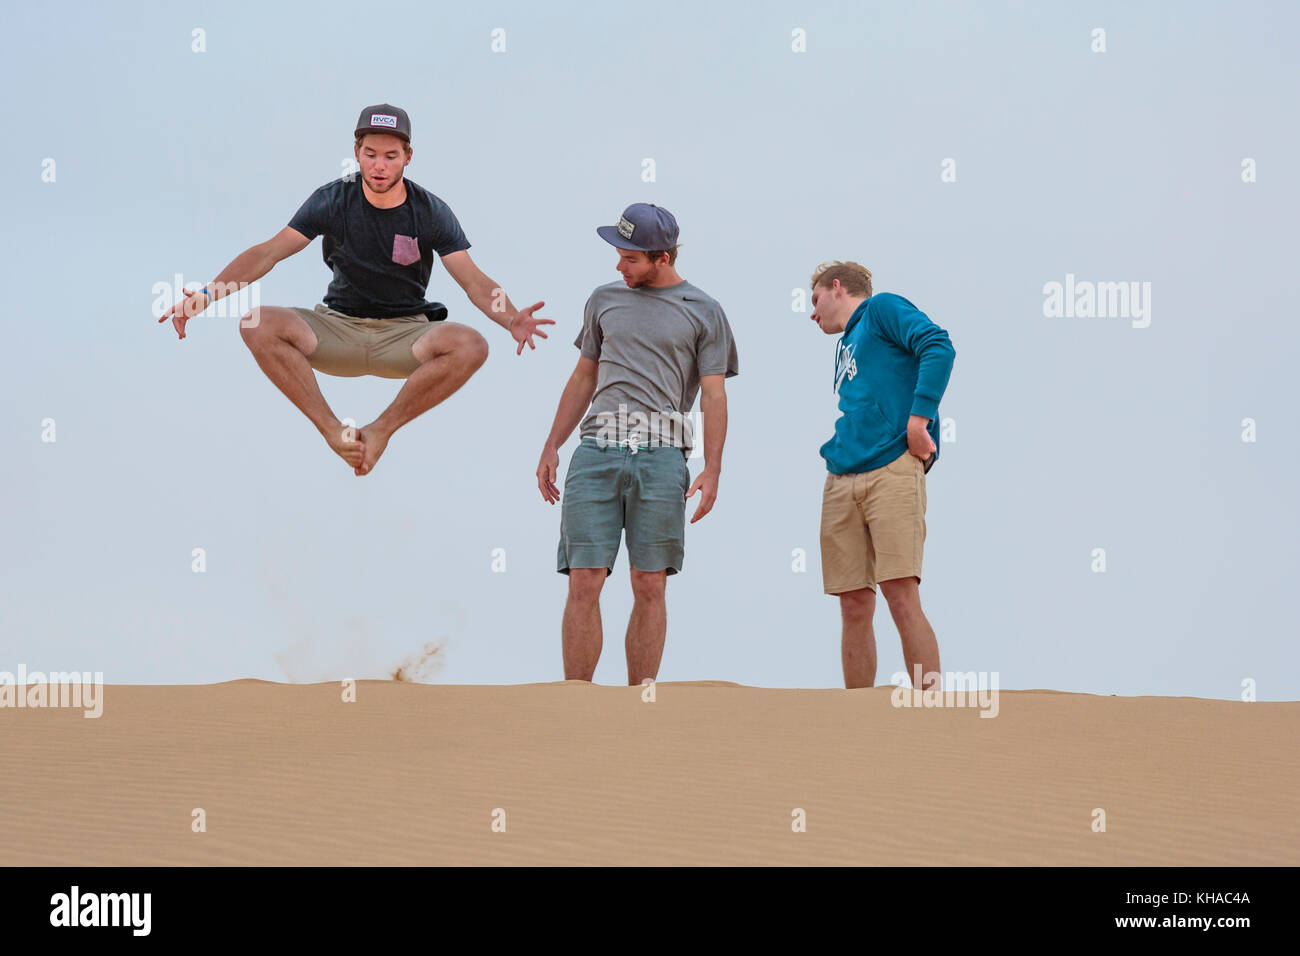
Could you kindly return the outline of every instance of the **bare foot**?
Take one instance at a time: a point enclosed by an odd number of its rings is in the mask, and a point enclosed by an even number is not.
[[[363,463],[365,451],[364,441],[360,430],[353,427],[345,427],[340,423],[336,423],[336,427],[328,428],[321,432],[332,450],[336,452],[341,458],[355,469]]]
[[[361,438],[363,445],[363,454],[362,459],[354,469],[354,473],[358,476],[366,475],[372,470],[385,449],[391,436],[391,432],[385,431],[372,422],[360,430]]]

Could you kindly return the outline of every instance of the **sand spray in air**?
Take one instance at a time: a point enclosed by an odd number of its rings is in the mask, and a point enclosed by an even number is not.
[[[440,638],[426,643],[420,651],[406,658],[389,675],[391,680],[403,682],[423,682],[441,670],[445,662],[444,650],[446,639]]]

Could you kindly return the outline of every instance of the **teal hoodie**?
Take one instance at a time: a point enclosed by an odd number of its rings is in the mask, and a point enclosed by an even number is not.
[[[850,318],[836,348],[834,383],[841,413],[832,438],[819,449],[829,471],[838,474],[865,472],[889,464],[907,450],[907,427],[910,414],[929,418],[927,429],[936,446],[936,462],[939,444],[938,407],[950,376],[956,352],[947,333],[904,297],[882,292],[864,300]]]

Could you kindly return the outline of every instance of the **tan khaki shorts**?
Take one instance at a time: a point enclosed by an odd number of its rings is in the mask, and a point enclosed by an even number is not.
[[[308,360],[313,369],[331,375],[349,377],[372,375],[388,378],[406,379],[420,365],[411,347],[433,325],[424,314],[388,319],[352,317],[319,303],[314,310],[294,307],[293,311],[307,322],[317,336],[318,346]]]
[[[866,587],[875,590],[877,582],[911,576],[920,580],[925,533],[926,488],[923,461],[907,451],[888,465],[867,472],[841,475],[828,472],[824,489],[820,534],[824,592],[837,594]]]

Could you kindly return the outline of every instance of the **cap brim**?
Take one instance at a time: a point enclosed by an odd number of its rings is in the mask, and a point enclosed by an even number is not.
[[[382,135],[392,135],[408,143],[410,142],[410,138],[405,134],[399,131],[388,129],[383,130],[363,127],[356,130],[354,136],[360,136],[369,134]]]
[[[618,248],[627,250],[647,252],[651,250],[633,243],[623,237],[614,226],[601,226],[596,229],[599,236],[608,243]]]

